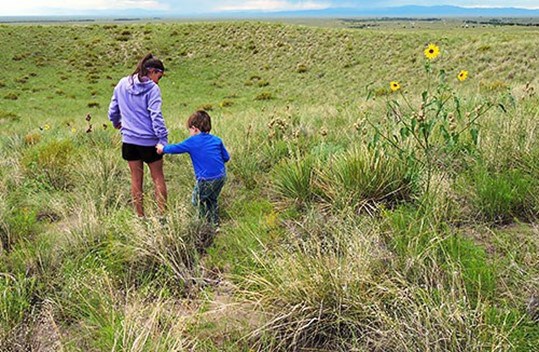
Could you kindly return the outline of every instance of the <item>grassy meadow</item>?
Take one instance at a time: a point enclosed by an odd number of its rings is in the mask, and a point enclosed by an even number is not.
[[[224,21],[74,24],[0,24],[0,63],[0,351],[534,351],[539,345],[539,64],[539,28],[514,26],[465,28],[458,25],[429,28],[394,25],[358,29],[273,22]],[[216,235],[198,220],[189,200],[194,180],[188,156],[167,156],[165,166],[170,206],[164,222],[158,217],[148,168],[145,177],[145,202],[148,219],[137,220],[131,207],[129,170],[120,153],[121,138],[106,117],[114,84],[133,71],[139,58],[149,51],[163,60],[168,71],[160,83],[163,96],[163,112],[173,143],[189,136],[184,121],[197,109],[206,109],[213,118],[213,133],[221,137],[231,154],[227,183],[220,198],[222,227]]]

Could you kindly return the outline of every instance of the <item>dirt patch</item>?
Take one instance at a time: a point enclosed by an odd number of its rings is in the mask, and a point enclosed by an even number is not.
[[[460,228],[461,233],[466,237],[473,239],[475,243],[483,247],[489,255],[504,256],[507,250],[525,247],[525,251],[537,253],[539,250],[539,224],[525,224],[520,223],[516,224],[511,224],[499,227],[491,228],[486,226],[482,227],[466,227]]]
[[[218,347],[229,346],[233,344],[241,350],[240,346],[248,345],[250,333],[260,325],[263,317],[261,313],[257,312],[256,307],[252,304],[244,302],[237,298],[237,289],[230,281],[222,280],[214,287],[213,296],[206,308],[195,317],[195,328],[197,339],[202,340],[209,340],[214,345]]]
[[[28,351],[51,352],[63,351],[59,330],[54,320],[52,313],[52,305],[48,302],[44,302],[38,312],[34,314],[30,314],[23,322],[10,333],[4,341],[0,343],[0,350],[7,352],[24,352]]]

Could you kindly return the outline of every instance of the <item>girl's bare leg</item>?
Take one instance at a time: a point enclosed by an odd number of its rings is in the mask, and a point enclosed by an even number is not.
[[[134,207],[136,212],[139,217],[144,217],[143,200],[143,162],[139,160],[135,161],[128,161],[129,166],[131,173],[131,191]]]
[[[166,210],[167,196],[167,191],[163,169],[163,159],[156,161],[148,164],[150,169],[151,176],[155,187],[155,195],[160,212],[164,214]]]

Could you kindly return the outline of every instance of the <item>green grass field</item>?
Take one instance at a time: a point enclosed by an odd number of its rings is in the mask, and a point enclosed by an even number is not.
[[[463,26],[459,23],[389,22],[370,28],[345,28],[355,23],[322,21],[288,23],[253,21],[185,22],[68,24],[0,24],[2,74],[0,78],[0,297],[0,350],[23,351],[533,351],[539,344],[539,141],[537,122],[539,118],[539,28],[519,26]],[[165,222],[158,220],[150,176],[146,175],[144,197],[149,219],[137,220],[130,204],[129,171],[120,154],[121,138],[106,117],[114,84],[133,71],[139,58],[151,51],[162,59],[168,71],[160,83],[164,101],[163,110],[172,143],[188,137],[184,121],[197,109],[206,109],[213,118],[213,133],[221,137],[231,154],[227,181],[221,199],[222,230],[214,237],[198,220],[189,200],[194,179],[188,156],[166,156],[165,171],[169,193],[169,209]],[[429,60],[423,52],[431,42],[441,50],[438,56]]]

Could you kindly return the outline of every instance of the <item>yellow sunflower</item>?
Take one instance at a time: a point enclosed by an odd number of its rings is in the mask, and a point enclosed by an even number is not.
[[[392,92],[396,92],[397,91],[401,88],[399,82],[397,81],[391,81],[390,84],[390,88]]]
[[[464,70],[461,70],[458,75],[457,77],[460,82],[461,80],[461,82],[467,79],[468,75],[468,71]]]
[[[440,53],[440,49],[439,48],[436,44],[430,43],[424,51],[424,54],[427,59],[432,60],[436,58]]]

